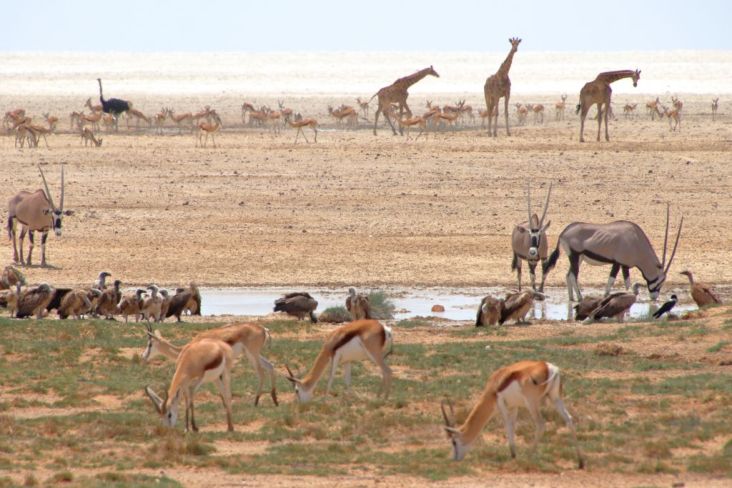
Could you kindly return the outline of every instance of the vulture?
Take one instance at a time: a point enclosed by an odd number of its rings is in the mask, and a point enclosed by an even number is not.
[[[46,310],[50,312],[51,310],[60,308],[63,298],[73,289],[69,288],[55,288],[53,296],[51,300],[46,307]]]
[[[42,319],[46,308],[54,296],[54,289],[49,285],[44,283],[34,288],[27,289],[22,291],[18,299],[16,317],[22,318],[34,316],[38,319]]]
[[[116,313],[125,317],[125,323],[128,323],[128,319],[129,315],[134,315],[137,323],[139,321],[144,301],[143,295],[146,293],[144,289],[137,289],[135,293],[129,293],[122,297],[117,307]]]
[[[602,299],[597,307],[587,317],[586,322],[591,322],[606,317],[616,317],[618,321],[622,321],[624,315],[636,301],[641,286],[639,283],[635,283],[632,288],[632,293],[628,292],[618,292],[612,293]]]
[[[181,317],[186,310],[190,311],[192,315],[201,315],[201,298],[200,293],[197,287],[194,283],[191,283],[189,288],[179,288],[176,290],[176,294],[171,297],[167,306],[167,310],[165,314],[165,318],[173,316],[176,316],[178,322],[181,322]]]
[[[95,309],[97,314],[108,319],[112,319],[117,310],[117,306],[122,298],[122,294],[120,290],[121,282],[120,280],[115,280],[112,288],[104,289],[99,299]]]
[[[575,320],[580,321],[587,319],[590,315],[600,304],[603,299],[602,297],[584,297],[581,301],[574,306],[575,316]]]
[[[156,322],[161,320],[163,297],[158,294],[160,288],[156,285],[151,285],[146,288],[151,291],[151,296],[144,300],[142,308],[142,316],[149,322],[151,317]]]
[[[14,288],[8,290],[4,290],[0,291],[0,306],[6,307],[9,311],[11,318],[14,317],[18,306],[18,299],[21,294],[21,286],[20,282],[16,283]]]
[[[60,319],[65,319],[71,316],[75,319],[81,319],[83,315],[89,313],[92,309],[92,303],[89,297],[90,293],[89,290],[83,289],[75,289],[65,294],[57,310],[58,315]]]
[[[503,301],[490,296],[485,296],[481,302],[477,314],[475,326],[478,327],[488,325],[496,325],[501,315]]]
[[[361,294],[356,294],[355,288],[349,288],[349,295],[346,300],[346,308],[349,312],[351,314],[352,320],[371,319],[370,308],[370,304],[368,296]]]
[[[106,278],[111,277],[111,273],[104,271],[99,274],[99,275],[97,279],[92,287],[93,288],[101,290],[105,290],[106,288]]]
[[[318,302],[305,292],[293,292],[285,295],[275,301],[274,312],[281,311],[293,316],[297,316],[299,320],[303,320],[307,314],[309,315],[311,322],[314,323],[318,322],[313,310],[317,309]]]
[[[498,322],[500,326],[508,320],[514,320],[518,323],[525,323],[525,316],[533,305],[535,296],[543,298],[543,294],[529,290],[519,292],[511,293],[507,294],[506,298],[501,301],[500,317]]]
[[[11,265],[5,267],[0,278],[0,290],[9,289],[14,288],[16,284],[26,285],[26,281],[25,277],[18,269]]]
[[[721,301],[709,286],[700,282],[695,282],[691,271],[685,270],[679,274],[687,276],[689,280],[691,296],[699,308],[712,304],[720,304]]]

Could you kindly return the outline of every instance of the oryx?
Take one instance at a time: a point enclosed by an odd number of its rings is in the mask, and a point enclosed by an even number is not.
[[[666,277],[676,251],[683,223],[683,215],[680,221],[674,247],[667,264],[666,259],[669,219],[669,209],[667,205],[665,236],[662,261],[659,260],[647,236],[637,224],[627,221],[618,221],[605,224],[594,224],[578,222],[569,224],[559,236],[556,248],[544,264],[543,270],[545,274],[555,266],[560,253],[560,247],[567,254],[570,266],[567,275],[567,286],[570,301],[574,301],[573,291],[576,290],[579,302],[582,298],[578,282],[579,267],[582,260],[594,265],[613,264],[606,288],[605,295],[609,294],[618,272],[622,267],[626,290],[630,288],[629,270],[634,267],[638,268],[646,281],[651,299],[656,300]]]
[[[529,266],[532,288],[536,292],[536,282],[535,269],[539,260],[545,263],[548,253],[548,246],[545,232],[551,221],[544,224],[552,188],[551,183],[547,195],[541,219],[531,211],[530,186],[527,184],[528,221],[515,225],[511,240],[513,253],[512,270],[517,271],[519,292],[521,289],[521,260],[526,260]],[[543,292],[546,275],[545,267],[543,265],[541,283],[539,291]]]
[[[63,209],[64,201],[64,167],[61,168],[61,181],[60,204],[58,208],[54,203],[43,172],[39,166],[45,189],[45,193],[40,189],[33,192],[21,191],[9,200],[9,211],[7,225],[9,238],[13,240],[14,258],[15,263],[31,265],[32,252],[34,245],[34,232],[39,230],[42,234],[41,249],[41,266],[46,266],[45,246],[49,230],[53,230],[57,236],[61,238],[62,228],[62,215],[73,216],[73,211]],[[26,233],[29,233],[29,247],[27,261],[23,263],[23,243]],[[16,243],[16,220],[22,224],[20,236],[20,255]]]

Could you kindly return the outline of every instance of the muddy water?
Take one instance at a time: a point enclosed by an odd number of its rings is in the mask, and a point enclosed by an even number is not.
[[[390,289],[385,291],[396,307],[394,319],[401,320],[422,316],[464,321],[475,319],[477,308],[482,298],[487,295],[504,296],[507,290],[501,287],[489,288],[461,289],[439,288],[411,289]],[[203,315],[233,315],[262,316],[272,312],[274,301],[285,293],[296,290],[273,288],[202,288]],[[565,288],[546,289],[547,300],[541,302],[537,301],[529,318],[555,320],[567,320],[572,304],[568,303]],[[308,291],[319,303],[316,313],[335,306],[343,306],[347,295],[347,289],[309,289]],[[645,317],[664,302],[651,303],[642,294],[640,300],[630,308],[630,318]],[[685,300],[686,294],[681,290],[670,290],[667,294],[678,293],[681,302],[674,309],[675,313],[696,308],[695,303]],[[586,296],[594,295],[601,296],[603,290],[589,288],[583,291]],[[442,305],[446,311],[440,313],[430,311],[434,305]]]

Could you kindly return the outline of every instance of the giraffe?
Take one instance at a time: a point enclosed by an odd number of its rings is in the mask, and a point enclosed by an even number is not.
[[[603,118],[605,122],[605,139],[609,142],[608,121],[608,116],[610,112],[610,106],[612,90],[610,85],[614,82],[624,78],[632,78],[633,84],[635,88],[640,77],[640,70],[620,70],[618,71],[604,72],[597,75],[596,79],[585,84],[580,92],[580,102],[576,108],[576,113],[581,113],[581,119],[580,142],[584,142],[584,125],[585,119],[589,110],[592,105],[597,104],[598,120],[598,128],[597,141],[599,142]],[[605,107],[604,113],[603,106]]]
[[[484,93],[486,102],[487,112],[490,114],[488,118],[488,132],[489,136],[497,137],[498,104],[501,97],[505,98],[504,112],[506,121],[506,127],[507,135],[510,136],[508,117],[508,108],[510,95],[511,83],[508,75],[512,62],[513,57],[521,41],[519,38],[510,38],[511,48],[508,55],[495,74],[487,78],[484,87]]]
[[[378,97],[378,107],[376,111],[373,132],[375,136],[379,115],[383,113],[395,136],[397,134],[393,124],[389,117],[388,112],[389,108],[392,103],[397,104],[399,108],[399,114],[398,118],[401,119],[405,110],[410,118],[412,113],[406,102],[408,95],[408,88],[428,75],[439,77],[439,74],[430,66],[411,75],[398,79],[392,84],[379,90],[369,101],[373,100],[373,98]],[[400,134],[403,135],[402,127],[400,126]]]

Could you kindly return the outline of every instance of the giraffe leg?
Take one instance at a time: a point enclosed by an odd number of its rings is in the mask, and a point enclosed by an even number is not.
[[[375,116],[375,120],[374,124],[373,133],[374,135],[378,135],[376,131],[378,122],[379,114],[381,113],[382,109],[381,105],[379,105],[376,111]]]
[[[606,107],[607,107],[606,111],[604,115],[605,131],[605,138],[608,143],[609,141],[609,137],[608,120],[610,111],[611,109],[610,100],[609,98]]]
[[[597,142],[601,141],[600,140],[600,138],[602,123],[603,116],[602,109],[603,103],[601,102],[597,104],[597,111],[598,109],[597,115],[598,123]]]
[[[391,120],[387,112],[385,110],[383,113],[384,117],[387,121],[392,129],[393,135],[397,135],[397,133]]]
[[[506,126],[507,135],[510,136],[509,121],[509,111],[508,109],[509,105],[510,91],[507,91],[506,95],[505,96],[504,111]]]
[[[580,137],[579,141],[581,142],[585,142],[584,137],[584,126],[586,117],[589,110],[589,106],[583,103],[581,105],[581,120]]]

